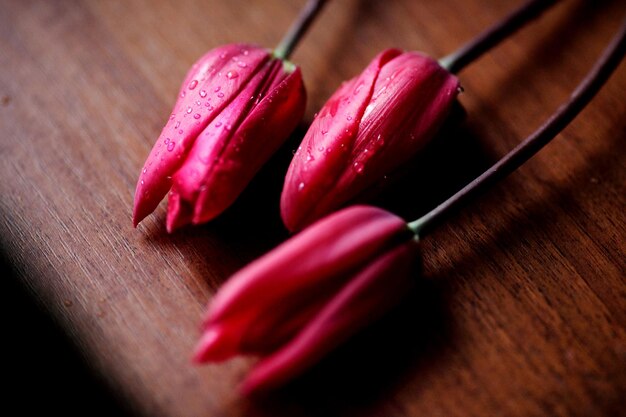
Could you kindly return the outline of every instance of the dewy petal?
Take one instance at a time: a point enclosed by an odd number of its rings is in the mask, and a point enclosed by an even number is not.
[[[256,46],[239,44],[223,46],[210,51],[198,60],[187,74],[179,92],[178,98],[171,115],[146,161],[138,181],[135,196],[133,219],[134,226],[153,211],[170,189],[172,177],[184,161],[197,136],[222,110],[238,93],[265,62],[270,59],[269,51]]]
[[[168,212],[167,225],[168,231],[172,231],[175,225],[179,227],[189,222],[193,217],[195,202],[198,192],[205,184],[205,178],[210,170],[218,163],[224,148],[247,113],[253,102],[250,98],[256,96],[258,88],[269,76],[273,66],[277,62],[273,60],[264,64],[232,99],[197,136],[191,149],[179,168],[173,176],[172,190],[169,198],[174,200],[175,204],[168,204]],[[239,78],[229,79],[225,77],[224,82],[228,85]]]
[[[390,245],[404,233],[408,233],[405,221],[386,211],[374,207],[354,206],[336,213],[320,221],[276,248],[271,252],[241,270],[225,283],[210,304],[205,322],[205,330],[219,325],[239,334],[242,340],[246,330],[264,326],[258,322],[264,320],[265,313],[286,300],[302,300],[303,305],[309,302],[306,297],[315,293],[314,289],[323,287],[338,280],[342,282],[355,269],[361,266]],[[247,339],[248,345],[255,345],[254,340]]]
[[[346,171],[339,181],[339,186],[347,190],[354,189],[354,196],[373,183],[372,179],[380,178],[411,158],[432,138],[447,116],[458,93],[459,84],[458,79],[450,74],[431,58],[425,55],[413,52],[407,52],[390,61],[382,70],[376,84],[373,98],[369,106],[370,110],[362,119],[351,164],[364,167],[360,174],[354,170]]]
[[[273,354],[261,360],[248,375],[242,386],[242,390],[245,394],[275,388],[300,374],[318,361],[330,351],[345,341],[371,322],[379,318],[395,305],[405,295],[414,283],[414,266],[417,259],[417,243],[410,240],[405,243],[376,258],[352,279],[347,284],[292,341]]]
[[[289,72],[284,71],[282,61],[275,59],[268,62],[229,105],[213,120],[199,136],[183,165],[175,175],[171,194],[180,201],[168,207],[168,231],[190,222],[197,224],[211,220],[232,204],[262,166],[280,146],[300,121],[305,109],[306,97],[300,69]]]
[[[389,49],[379,54],[360,75],[345,83],[333,95],[316,116],[295,155],[287,172],[283,191],[281,197],[281,213],[284,223],[290,231],[298,230],[310,222],[310,213],[314,210],[318,200],[331,188],[345,167],[353,150],[361,119],[373,92],[373,88],[379,73],[386,63],[401,53],[398,49]]]
[[[321,154],[309,165],[295,157],[290,166],[281,198],[281,213],[286,226],[291,230],[297,230],[314,220],[344,205],[414,156],[434,135],[446,117],[456,97],[459,84],[457,79],[432,59],[419,53],[409,52],[390,56],[384,63],[372,85],[363,116],[359,118],[352,145],[346,152],[340,163]],[[322,133],[312,125],[306,135],[302,147],[314,149],[309,144]],[[349,97],[349,93],[341,89],[325,105],[320,114],[333,105],[334,101]],[[348,119],[353,115],[340,109],[336,115],[340,127],[342,118]],[[307,193],[307,184],[315,184]],[[329,140],[336,140],[339,136],[331,136]],[[301,190],[298,184],[304,184]]]
[[[273,78],[275,82],[259,103],[250,112],[239,127],[228,145],[223,151],[221,158],[205,179],[205,187],[201,188],[195,209],[193,222],[197,224],[210,220],[231,205],[261,168],[285,141],[301,120],[305,110],[306,96],[300,70],[298,67],[293,73]]]

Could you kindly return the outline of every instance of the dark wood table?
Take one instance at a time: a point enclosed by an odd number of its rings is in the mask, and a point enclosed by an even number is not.
[[[229,211],[209,224],[168,235],[164,227],[165,203],[135,230],[130,223],[133,192],[142,163],[167,118],[184,73],[195,59],[215,45],[244,41],[274,46],[304,1],[41,1],[1,0],[0,5],[0,176],[0,238],[2,253],[18,279],[69,337],[93,372],[138,416],[603,416],[626,415],[626,216],[626,68],[623,64],[588,107],[557,139],[522,169],[477,200],[423,241],[424,275],[417,295],[287,388],[260,400],[241,399],[235,389],[252,362],[242,358],[218,365],[193,367],[189,360],[206,302],[230,274],[286,238],[278,213],[279,195],[288,160],[316,110],[342,81],[359,72],[377,52],[389,46],[421,50],[440,58],[516,7],[517,0],[376,1],[342,0],[331,2],[292,58],[302,66],[309,95],[305,122]],[[467,115],[447,130],[403,178],[374,201],[411,219],[439,202],[509,150],[553,112],[584,75],[618,27],[626,11],[624,1],[589,2],[566,1],[459,74],[465,92],[459,97]]]

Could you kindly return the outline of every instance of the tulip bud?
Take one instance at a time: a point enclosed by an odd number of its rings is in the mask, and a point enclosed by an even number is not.
[[[259,169],[280,146],[300,121],[304,112],[306,97],[300,69],[271,55],[270,51],[252,45],[226,45],[210,51],[194,64],[184,80],[174,110],[146,161],[136,188],[133,221],[135,225],[153,211],[170,189],[167,222],[168,231],[189,223],[198,224],[211,220],[233,203]]]
[[[195,362],[220,361],[238,354],[256,354],[263,357],[244,382],[243,389],[246,393],[278,386],[307,369],[335,347],[393,306],[407,291],[412,284],[412,272],[416,257],[416,245],[405,221],[390,213],[374,207],[353,206],[326,217],[235,274],[218,292],[210,304],[204,324],[204,331],[194,356]]]
[[[458,79],[443,68],[434,60],[420,53],[390,49],[379,54],[360,75],[344,83],[333,95],[316,116],[295,155],[287,173],[281,198],[281,212],[283,220],[289,230],[296,231],[317,219],[341,207],[411,158],[432,138],[445,119],[458,93],[459,87]]]

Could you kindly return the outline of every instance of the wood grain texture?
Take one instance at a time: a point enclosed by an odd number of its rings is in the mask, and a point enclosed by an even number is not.
[[[131,227],[131,208],[135,182],[143,162],[168,115],[184,72],[205,50],[224,43],[245,41],[274,46],[304,1],[85,1],[1,0],[0,5],[0,176],[0,247],[22,281],[75,342],[91,365],[139,416],[163,416],[612,416],[625,415],[626,379],[626,68],[623,64],[584,112],[548,147],[514,175],[476,201],[423,242],[424,274],[418,293],[385,320],[358,337],[291,386],[267,398],[253,401],[240,398],[234,389],[251,363],[246,358],[196,369],[188,362],[205,304],[228,275],[286,238],[278,213],[279,192],[291,152],[304,133],[304,124],[226,215],[207,225],[168,235],[164,228],[164,204],[136,230]],[[464,119],[448,129],[404,177],[393,184],[375,201],[410,219],[435,205],[515,145],[555,109],[587,71],[626,14],[623,1],[590,2],[566,0],[534,24],[462,72]],[[473,0],[411,1],[336,0],[330,4],[292,58],[303,68],[309,95],[307,122],[341,81],[357,74],[380,49],[393,46],[444,55],[515,7],[518,1]]]

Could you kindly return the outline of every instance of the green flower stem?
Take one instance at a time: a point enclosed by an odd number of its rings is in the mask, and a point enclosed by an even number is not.
[[[274,50],[274,56],[285,61],[289,58],[299,41],[306,32],[327,1],[328,0],[309,0],[301,12],[297,19],[293,24],[285,36]]]
[[[518,9],[464,45],[456,51],[439,60],[440,65],[452,73],[455,74],[486,52],[495,46],[529,22],[538,17],[541,13],[555,4],[559,0],[530,0]]]
[[[594,66],[569,97],[545,123],[515,148],[485,172],[444,202],[420,218],[410,223],[409,228],[421,239],[454,210],[460,207],[468,200],[510,174],[528,160],[560,133],[589,102],[599,90],[619,64],[626,53],[626,19],[624,19],[618,33],[604,51]]]

